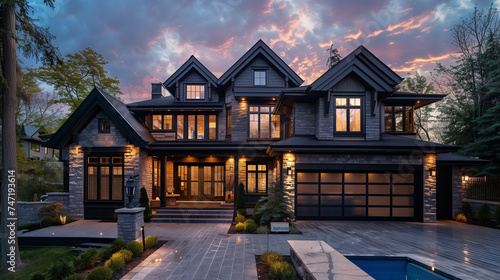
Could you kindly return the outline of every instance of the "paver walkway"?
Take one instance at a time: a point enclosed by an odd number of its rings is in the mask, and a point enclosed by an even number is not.
[[[323,240],[340,252],[345,255],[407,256],[462,279],[500,279],[500,230],[493,229],[447,221],[430,224],[399,222],[306,221],[301,221],[297,223],[303,234],[297,235],[274,234],[270,235],[226,235],[230,224],[145,224],[146,235],[154,235],[169,241],[122,279],[225,279],[257,279],[257,275],[254,256],[259,255],[266,251],[269,237],[269,249],[284,254],[289,254],[288,240]],[[116,237],[116,224],[90,221],[80,221],[61,227],[51,227],[23,234],[27,236],[89,236]]]

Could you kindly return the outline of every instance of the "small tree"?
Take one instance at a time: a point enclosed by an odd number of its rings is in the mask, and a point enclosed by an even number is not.
[[[141,207],[145,207],[144,216],[144,220],[145,222],[149,222],[151,219],[152,215],[152,211],[150,208],[149,204],[149,200],[146,189],[143,187],[142,186],[141,190],[139,202],[139,206]]]
[[[279,181],[280,182],[274,182],[269,189],[269,194],[267,197],[263,197],[260,201],[263,201],[263,204],[256,212],[257,215],[261,215],[260,222],[261,225],[267,225],[271,222],[279,222],[288,221],[294,219],[294,215],[292,209],[291,201],[288,194],[289,191],[285,190],[283,182]]]
[[[246,205],[246,197],[245,188],[243,184],[244,183],[240,183],[238,187],[238,193],[236,201],[236,208],[238,213],[245,215],[247,206]],[[242,212],[244,213],[240,213],[240,209]]]

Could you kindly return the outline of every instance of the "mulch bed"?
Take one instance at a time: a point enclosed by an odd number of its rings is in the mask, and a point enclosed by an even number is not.
[[[130,262],[126,263],[125,264],[123,268],[119,271],[114,272],[113,275],[112,280],[118,280],[120,279],[133,269],[167,242],[168,241],[159,241],[157,245],[155,247],[147,249],[138,257],[134,257]],[[101,262],[100,264],[90,269],[78,272],[78,274],[79,274],[86,278],[89,273],[96,268],[102,266],[104,266],[104,262]]]
[[[247,234],[258,234],[256,233],[248,233],[244,231],[236,231],[234,222],[232,223],[228,230],[227,234],[240,234],[238,235]],[[269,234],[294,234],[292,233],[286,233],[282,232],[278,233],[273,232],[269,232]],[[302,232],[297,233],[300,234],[302,234]]]
[[[261,256],[256,254],[255,258],[257,270],[258,278],[260,280],[270,280],[275,279],[270,276],[270,267],[260,262]],[[291,264],[293,268],[294,266],[291,260],[290,256],[283,256],[283,261],[290,263]],[[296,272],[296,275],[295,280],[300,280],[300,278]]]

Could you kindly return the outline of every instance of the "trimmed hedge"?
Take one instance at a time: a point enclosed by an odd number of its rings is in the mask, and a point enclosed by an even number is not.
[[[157,236],[153,235],[151,236],[147,236],[145,239],[145,243],[147,250],[148,248],[152,248],[154,247],[158,244],[158,240]]]
[[[473,215],[473,209],[471,204],[467,202],[463,202],[460,212],[460,213],[464,214],[467,219],[471,219]]]
[[[481,204],[476,214],[476,219],[479,223],[484,224],[488,224],[491,220],[491,212],[488,204],[486,203],[482,203],[484,204]]]
[[[120,253],[123,257],[125,261],[125,262],[129,262],[132,258],[133,257],[133,253],[129,250],[127,249],[123,249],[118,252],[114,254]]]
[[[100,267],[98,268],[97,268],[91,272],[89,274],[86,279],[89,280],[109,280],[112,278],[113,272],[110,268],[106,267]]]
[[[137,241],[132,241],[126,245],[126,249],[130,250],[133,254],[135,256],[140,256],[143,251],[143,244]]]
[[[77,270],[79,270],[88,269],[92,267],[98,259],[98,253],[97,249],[93,248],[91,248],[83,252],[75,259],[74,264]]]
[[[246,227],[245,224],[240,222],[241,223],[236,224],[235,229],[237,231],[244,231]]]
[[[121,270],[124,266],[125,262],[124,257],[122,254],[117,252],[118,253],[113,254],[111,258],[105,262],[105,266],[110,268],[114,271],[116,271]]]

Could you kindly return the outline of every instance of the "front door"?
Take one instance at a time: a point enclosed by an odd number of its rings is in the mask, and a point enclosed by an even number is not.
[[[180,194],[179,200],[224,200],[224,165],[190,164],[178,164],[176,171],[175,193]]]

